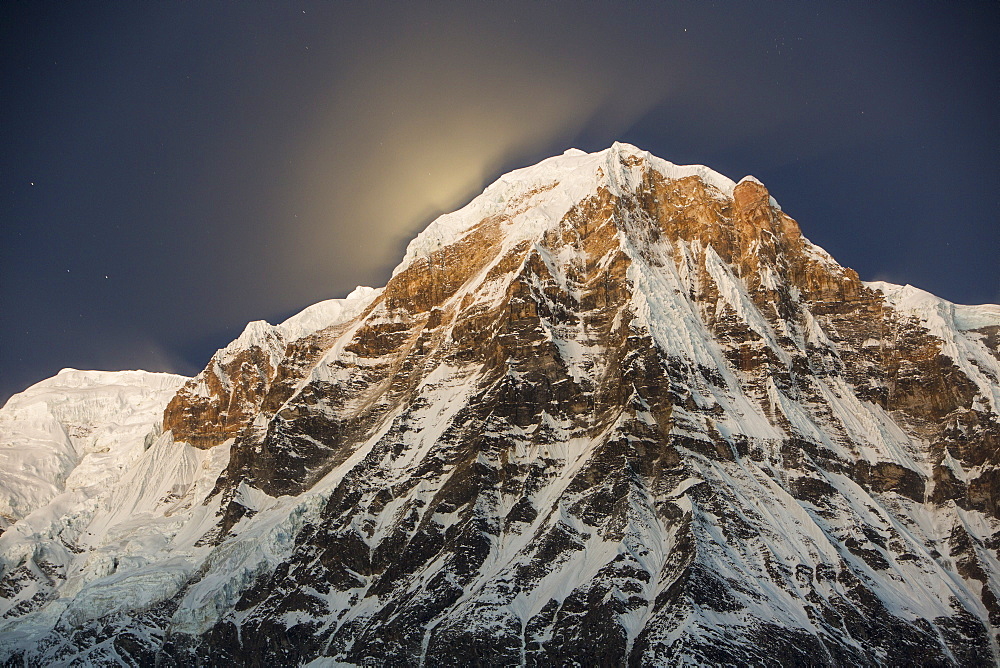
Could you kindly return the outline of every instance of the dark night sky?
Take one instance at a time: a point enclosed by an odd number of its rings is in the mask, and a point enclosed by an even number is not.
[[[762,180],[807,236],[866,278],[910,283],[960,303],[1000,302],[999,42],[1000,3],[755,2],[618,4],[187,2],[112,3],[8,2],[0,5],[0,144],[2,148],[0,245],[0,400],[64,367],[196,372],[251,319],[278,321],[313,302],[343,296],[357,284],[383,285],[410,238],[437,214],[458,207],[502,173],[575,146],[593,152],[620,138],[677,163],[703,163],[735,179],[751,173]]]

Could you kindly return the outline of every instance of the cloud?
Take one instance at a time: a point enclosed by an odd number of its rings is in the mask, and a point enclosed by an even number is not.
[[[673,76],[649,64],[650,80],[621,75],[642,60],[637,45],[604,51],[591,42],[553,46],[490,26],[477,32],[474,22],[441,21],[430,27],[415,22],[395,35],[393,47],[356,62],[327,84],[328,92],[318,100],[312,124],[303,130],[272,215],[289,223],[274,227],[272,244],[287,261],[288,272],[274,288],[286,293],[292,285],[336,284],[343,293],[356,282],[376,282],[400,259],[404,243],[436,215],[461,207],[501,171],[564,150],[585,126],[606,137],[608,144],[661,99]],[[618,35],[611,33],[603,37],[612,44]]]

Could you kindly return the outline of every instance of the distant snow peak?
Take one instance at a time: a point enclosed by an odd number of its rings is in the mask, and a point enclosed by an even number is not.
[[[172,374],[141,371],[84,371],[66,368],[53,377],[42,381],[11,397],[0,411],[0,514],[10,519],[24,519],[64,493],[113,481],[143,451],[147,436],[156,430],[165,405],[187,378]]]

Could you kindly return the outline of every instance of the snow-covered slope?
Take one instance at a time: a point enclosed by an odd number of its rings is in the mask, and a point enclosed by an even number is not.
[[[229,458],[229,442],[207,451],[175,442],[172,433],[161,433],[164,408],[189,379],[178,375],[140,371],[107,372],[66,369],[12,397],[0,411],[0,510],[5,531],[0,536],[0,616],[11,621],[0,621],[0,651],[30,650],[50,659],[68,652],[78,660],[101,662],[104,652],[98,649],[93,657],[64,649],[57,629],[78,627],[93,619],[119,618],[123,627],[146,642],[157,642],[160,632],[141,616],[159,603],[177,596],[197,574],[217,563],[226,573],[225,592],[208,595],[217,606],[232,606],[236,593],[230,584],[241,543],[226,547],[227,559],[208,560],[212,545],[203,539],[215,529],[219,506],[208,498]],[[381,291],[360,286],[345,299],[332,299],[313,305],[275,327],[262,321],[250,323],[241,335],[213,358],[220,370],[251,349],[264,349],[276,365],[289,341],[297,340],[356,316]],[[295,531],[295,507],[309,502],[297,499],[287,503],[267,527],[244,534],[245,585],[265,566],[273,567]],[[178,615],[178,626],[196,628],[219,613],[200,603]],[[227,386],[244,381],[224,374]]]
[[[359,286],[343,299],[334,299],[326,300],[310,306],[277,325],[285,340],[290,342],[312,334],[318,331],[352,319],[377,297],[381,290],[363,286]]]
[[[675,166],[627,144],[592,154],[574,150],[503,177],[463,209],[437,219],[413,241],[386,287],[314,306],[278,326],[255,322],[167,403],[162,434],[98,495],[19,520],[0,537],[0,656],[34,665],[65,661],[147,664],[563,665],[592,664],[980,665],[998,662],[1000,570],[1000,307],[959,307],[907,287],[864,283],[805,238],[756,178],[732,181],[702,166]]]
[[[142,453],[147,440],[156,437],[164,406],[186,379],[177,375],[139,371],[103,372],[63,369],[59,374],[12,396],[0,411],[0,518],[7,523],[25,517],[65,491],[72,492],[105,484],[119,477]]]

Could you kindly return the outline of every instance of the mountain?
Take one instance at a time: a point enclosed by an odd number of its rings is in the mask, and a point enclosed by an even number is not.
[[[806,239],[756,178],[734,182],[702,166],[677,166],[626,144],[593,154],[573,150],[502,177],[464,208],[439,218],[416,237],[385,287],[318,304],[279,326],[254,322],[191,380],[135,375],[140,391],[113,410],[85,408],[126,378],[70,371],[15,396],[0,412],[1,455],[19,475],[1,477],[8,526],[0,537],[0,655],[8,665],[644,665],[985,665],[1000,660],[1000,306],[957,306],[909,286],[864,282]],[[70,483],[81,466],[107,477],[86,492]],[[59,379],[77,374],[93,379],[94,393],[67,390]],[[88,460],[105,441],[108,458]]]

